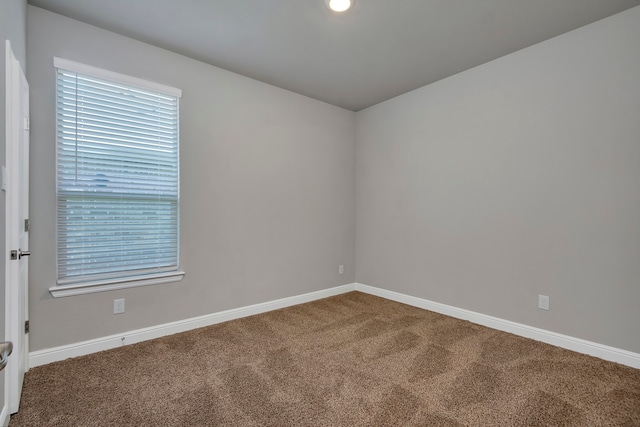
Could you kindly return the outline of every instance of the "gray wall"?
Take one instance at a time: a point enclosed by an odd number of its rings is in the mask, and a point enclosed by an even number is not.
[[[357,114],[356,281],[640,353],[640,282],[640,6],[614,16],[364,110]],[[551,311],[537,310],[538,293],[551,296]]]
[[[2,44],[0,58],[0,165],[6,165],[6,85],[5,40],[10,40],[14,54],[26,71],[26,13],[27,7],[26,0],[0,0],[0,40]],[[0,246],[0,342],[5,340],[5,272],[6,248],[3,242]],[[5,192],[0,190],[0,243],[5,241]],[[4,385],[0,389],[0,402],[4,402]],[[0,384],[4,384],[4,371],[0,375]]]
[[[628,11],[404,95],[355,114],[33,7],[28,7],[28,55],[32,102],[32,246],[30,300],[32,326],[31,349],[37,350],[335,286],[356,281],[637,352],[640,344],[637,334],[640,266],[640,119],[640,53],[640,6]],[[54,90],[53,55],[179,87],[185,92],[181,102],[182,258],[187,277],[178,283],[57,299],[47,293],[55,281],[54,198]],[[113,298],[127,298],[125,315],[111,315]],[[551,295],[551,312],[537,310],[537,294]],[[346,264],[345,276],[337,276],[337,264]]]
[[[88,25],[30,6],[28,10],[28,52],[32,126],[31,139],[31,208],[33,224],[30,266],[31,351],[38,350],[337,286],[354,282],[355,200],[355,113],[338,108]],[[54,56],[170,85],[184,90],[181,102],[181,259],[186,275],[182,282],[56,299],[47,290],[55,284],[55,193]],[[126,314],[113,315],[113,298],[126,298]],[[338,275],[338,264],[345,264],[345,275]]]

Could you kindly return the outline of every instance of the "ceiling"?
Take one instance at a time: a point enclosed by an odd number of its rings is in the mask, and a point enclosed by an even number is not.
[[[640,4],[640,0],[357,0],[352,10],[342,14],[330,13],[322,0],[30,0],[30,4],[170,50],[252,78],[345,108],[356,111],[611,15]]]

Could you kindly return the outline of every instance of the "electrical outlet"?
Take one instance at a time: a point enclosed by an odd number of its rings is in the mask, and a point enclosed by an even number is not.
[[[121,314],[125,312],[125,300],[124,298],[122,299],[115,299],[114,301],[113,310],[113,314]]]
[[[338,271],[338,275],[339,273],[340,275],[344,274],[344,265],[339,265]]]
[[[549,296],[543,295],[539,295],[538,308],[544,310],[549,310],[550,308],[550,300]]]

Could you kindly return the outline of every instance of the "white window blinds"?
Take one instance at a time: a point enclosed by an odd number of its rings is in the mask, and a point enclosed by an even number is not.
[[[85,73],[64,68],[56,62],[57,82],[57,255],[58,285],[96,282],[175,271],[179,268],[179,156],[178,133],[178,95],[151,90],[141,85],[133,85],[105,78],[110,72]],[[79,64],[82,71],[92,69]]]

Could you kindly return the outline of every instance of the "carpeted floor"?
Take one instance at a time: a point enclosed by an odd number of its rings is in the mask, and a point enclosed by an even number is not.
[[[10,427],[27,426],[367,426],[396,425],[419,426],[535,426],[607,426],[611,425],[640,426],[640,371],[445,316],[357,292],[347,294],[82,357],[33,368],[26,375],[20,412],[11,418]]]

